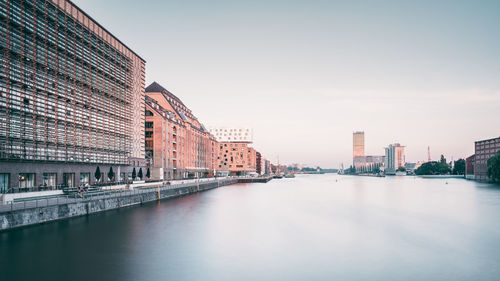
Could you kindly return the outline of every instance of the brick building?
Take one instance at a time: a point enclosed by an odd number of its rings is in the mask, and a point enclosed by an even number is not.
[[[210,134],[194,115],[191,110],[184,105],[180,99],[157,83],[154,82],[146,88],[146,123],[145,127],[146,153],[146,158],[152,170],[152,178],[164,180],[205,177],[214,174],[214,163],[216,144],[215,138]]]
[[[500,137],[496,138],[478,141],[475,142],[474,168],[473,171],[475,180],[485,181],[488,180],[487,173],[487,160],[495,155],[500,149]]]

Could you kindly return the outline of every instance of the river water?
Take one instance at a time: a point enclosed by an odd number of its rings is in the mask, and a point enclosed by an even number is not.
[[[275,280],[500,280],[500,187],[458,179],[425,179],[413,177],[391,177],[381,178],[328,175],[300,175],[293,179],[274,180],[266,184],[241,184],[224,187],[173,200],[165,201],[0,233],[0,280]]]

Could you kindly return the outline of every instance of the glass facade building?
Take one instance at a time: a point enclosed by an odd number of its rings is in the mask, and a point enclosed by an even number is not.
[[[0,0],[0,161],[3,166],[7,162],[54,163],[128,165],[132,159],[144,159],[144,103],[145,61],[132,51],[84,12],[68,0]],[[35,180],[25,176],[22,181],[24,185],[37,184]],[[63,181],[74,183],[74,177],[66,174]],[[45,181],[51,184],[57,181],[52,176],[48,179],[47,173]],[[15,179],[22,178],[16,174]]]

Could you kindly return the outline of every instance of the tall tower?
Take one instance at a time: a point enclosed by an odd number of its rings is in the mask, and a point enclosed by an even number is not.
[[[364,132],[360,131],[353,133],[353,159],[357,157],[361,157],[365,156],[364,141]]]
[[[431,162],[430,150],[430,146],[428,146],[428,162]]]

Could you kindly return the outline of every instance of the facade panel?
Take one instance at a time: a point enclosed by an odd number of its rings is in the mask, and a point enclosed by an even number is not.
[[[144,158],[144,81],[145,61],[134,53],[77,7],[69,1],[34,0],[18,1],[5,0],[0,2],[0,112],[0,162],[16,162],[91,164],[128,165],[131,158]]]

